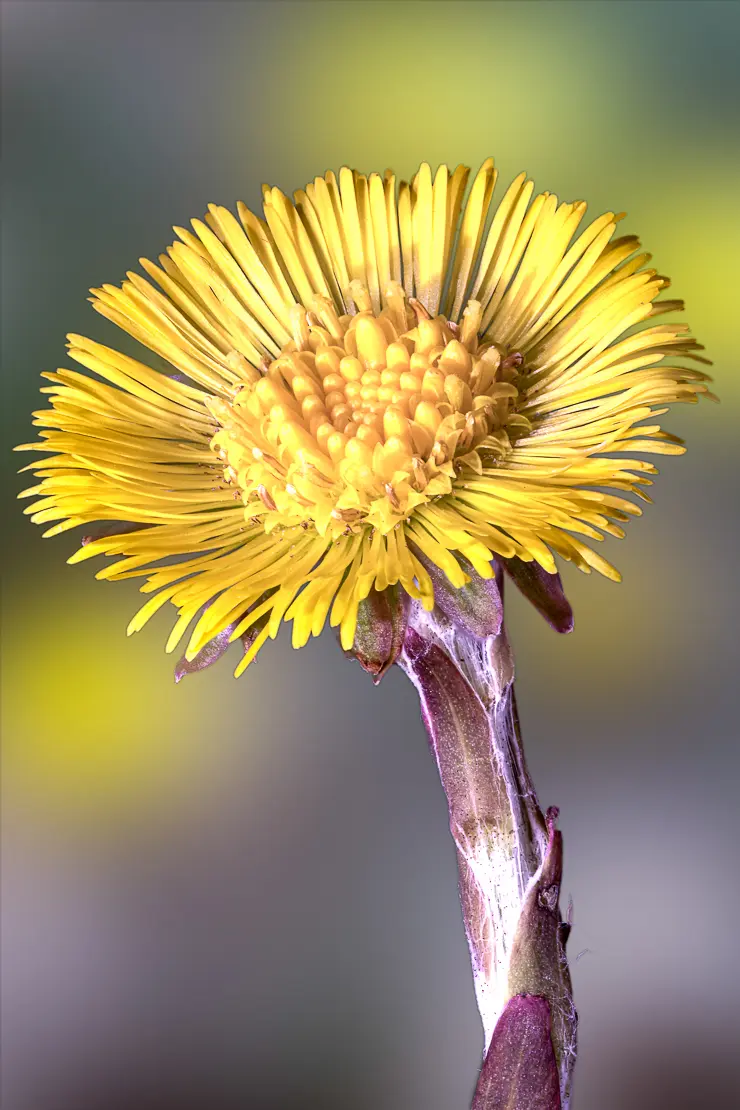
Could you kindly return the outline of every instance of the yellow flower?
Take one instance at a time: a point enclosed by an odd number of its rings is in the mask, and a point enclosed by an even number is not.
[[[70,335],[69,356],[93,374],[62,369],[48,375],[52,409],[35,414],[43,442],[22,446],[51,456],[32,464],[41,482],[21,495],[39,497],[28,509],[37,523],[57,522],[44,535],[97,521],[127,522],[84,543],[71,562],[102,554],[120,557],[97,574],[99,578],[146,577],[142,592],[153,594],[128,627],[135,632],[168,600],[179,614],[166,650],[172,651],[194,621],[186,652],[189,660],[227,628],[234,640],[256,622],[260,629],[237,674],[284,619],[293,621],[293,644],[300,647],[330,620],[348,649],[353,643],[358,606],[369,593],[396,583],[428,609],[434,604],[432,581],[421,560],[436,564],[457,588],[470,580],[464,566],[490,578],[492,556],[534,561],[554,573],[554,554],[617,579],[618,573],[585,542],[623,534],[620,524],[641,511],[624,493],[641,495],[655,468],[632,454],[682,452],[684,448],[655,421],[669,402],[692,401],[707,390],[705,373],[678,361],[704,362],[685,325],[653,323],[654,316],[683,307],[680,301],[656,299],[669,282],[650,268],[635,236],[612,238],[620,215],[605,213],[576,236],[586,203],[561,203],[549,192],[533,197],[533,183],[521,173],[492,210],[496,172],[490,159],[483,164],[464,200],[470,170],[421,167],[411,183],[349,170],[317,178],[290,201],[277,188],[264,188],[264,220],[238,204],[238,217],[215,205],[155,263],[140,260],[151,282],[132,272],[122,286],[94,289],[93,307],[172,365],[172,377],[82,336]]]

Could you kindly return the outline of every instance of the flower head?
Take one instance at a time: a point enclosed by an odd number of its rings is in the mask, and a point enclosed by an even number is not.
[[[494,557],[530,562],[553,574],[554,554],[617,579],[617,571],[589,546],[641,511],[624,493],[642,496],[656,468],[633,455],[682,453],[684,447],[655,422],[670,402],[695,401],[706,388],[698,346],[683,325],[653,321],[682,302],[657,299],[669,282],[650,268],[635,236],[612,237],[620,216],[607,212],[578,233],[586,203],[561,203],[520,174],[492,210],[496,172],[488,159],[465,194],[470,170],[421,167],[411,183],[348,170],[318,178],[289,201],[278,189],[264,188],[264,219],[212,205],[155,264],[140,260],[151,282],[132,271],[122,285],[94,289],[93,306],[172,366],[169,374],[83,337],[70,335],[69,356],[93,374],[62,369],[48,374],[51,409],[35,414],[42,442],[22,446],[47,456],[31,465],[41,482],[21,495],[39,497],[28,509],[36,523],[56,522],[44,535],[95,522],[116,522],[84,541],[71,563],[102,553],[116,558],[98,578],[145,577],[142,592],[152,595],[128,627],[135,632],[168,600],[179,614],[166,648],[172,650],[190,628],[186,657],[191,661],[211,643],[248,637],[239,673],[284,619],[293,621],[293,644],[300,647],[330,619],[348,649],[353,643],[359,606],[370,593],[396,585],[427,608],[433,607],[435,574],[459,589],[475,574],[491,579]]]

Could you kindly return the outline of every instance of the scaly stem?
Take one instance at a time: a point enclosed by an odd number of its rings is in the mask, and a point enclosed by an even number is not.
[[[568,926],[562,922],[558,907],[563,842],[555,827],[556,810],[543,817],[524,759],[514,693],[514,665],[505,630],[486,638],[474,637],[436,610],[430,614],[413,604],[402,652],[397,661],[419,691],[423,716],[448,803],[451,830],[457,849],[460,897],[473,970],[477,1001],[484,1029],[486,1054],[473,1105],[474,1110],[568,1110],[575,1052],[576,1019],[564,947]]]

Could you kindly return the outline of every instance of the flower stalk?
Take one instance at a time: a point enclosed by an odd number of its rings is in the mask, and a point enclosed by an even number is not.
[[[490,635],[482,637],[436,608],[430,614],[414,603],[409,613],[407,631],[398,663],[419,691],[422,714],[448,803],[450,827],[457,851],[460,899],[471,958],[477,1002],[486,1036],[484,1061],[472,1110],[566,1110],[569,1103],[575,1051],[577,1020],[565,952],[568,927],[558,912],[562,861],[562,837],[555,827],[557,809],[543,816],[524,758],[515,699],[513,658],[502,619]],[[502,574],[499,566],[495,583],[502,591]]]

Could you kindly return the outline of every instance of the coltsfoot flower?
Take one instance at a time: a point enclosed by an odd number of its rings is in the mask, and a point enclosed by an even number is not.
[[[152,595],[128,627],[135,632],[167,601],[178,610],[168,652],[190,631],[185,659],[191,661],[210,645],[248,636],[239,674],[284,620],[292,621],[296,648],[329,623],[340,628],[343,647],[354,644],[358,607],[370,593],[395,585],[430,610],[435,601],[430,565],[458,588],[474,573],[490,579],[493,558],[521,560],[555,573],[554,554],[617,580],[618,572],[590,546],[641,511],[625,494],[643,497],[656,468],[636,455],[681,453],[684,447],[656,422],[670,402],[696,402],[708,376],[690,363],[704,362],[685,325],[654,322],[658,315],[682,308],[681,301],[659,299],[669,281],[652,269],[635,236],[613,237],[620,215],[605,213],[578,234],[586,203],[561,203],[520,174],[492,210],[496,170],[487,159],[464,200],[470,170],[422,167],[410,183],[346,169],[320,177],[289,199],[276,188],[264,188],[264,220],[238,204],[238,217],[216,205],[155,263],[140,261],[151,282],[131,271],[123,285],[94,289],[93,306],[173,367],[169,374],[77,334],[70,336],[69,356],[92,374],[63,369],[47,374],[52,408],[35,414],[42,442],[21,447],[45,453],[32,467],[41,481],[21,495],[38,498],[27,511],[52,534],[96,522],[116,522],[87,538],[70,563],[101,554],[117,557],[96,576],[109,579],[145,577],[142,592]]]

